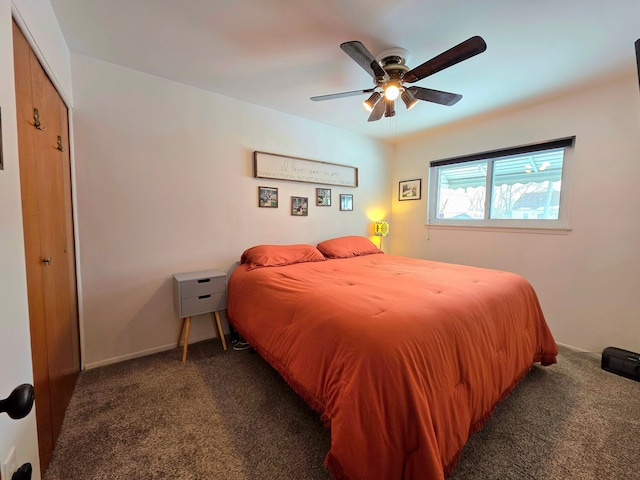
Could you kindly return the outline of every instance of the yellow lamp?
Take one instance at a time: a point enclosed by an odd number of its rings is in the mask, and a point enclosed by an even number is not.
[[[374,234],[379,237],[380,237],[380,247],[378,248],[382,249],[382,237],[387,236],[389,232],[389,224],[390,223],[381,221],[379,222],[375,222],[374,225]]]
[[[389,232],[389,223],[387,222],[375,222],[374,227],[374,232],[376,236],[387,236]]]

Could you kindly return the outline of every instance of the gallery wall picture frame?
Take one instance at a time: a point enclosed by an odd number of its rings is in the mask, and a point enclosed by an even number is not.
[[[316,206],[331,206],[331,189],[325,188],[316,188]]]
[[[353,195],[351,194],[341,194],[340,197],[340,210],[343,211],[352,211],[353,209]]]
[[[291,216],[308,216],[308,197],[303,197],[291,196]]]
[[[258,186],[258,203],[259,207],[268,208],[278,208],[278,188],[272,187]]]
[[[416,200],[421,200],[421,179],[412,179],[410,180],[400,181],[399,184],[398,201]]]

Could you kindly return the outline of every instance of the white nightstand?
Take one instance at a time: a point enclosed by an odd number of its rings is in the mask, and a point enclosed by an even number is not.
[[[183,332],[185,333],[182,362],[186,362],[191,317],[198,314],[211,313],[216,325],[224,350],[228,348],[227,347],[219,311],[226,309],[226,273],[219,270],[207,270],[203,271],[182,273],[173,275],[174,295],[174,306],[176,313],[182,320],[177,346],[179,347]]]

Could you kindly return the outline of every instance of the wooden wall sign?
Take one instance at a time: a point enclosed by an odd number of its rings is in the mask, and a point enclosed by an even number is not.
[[[354,167],[287,156],[255,151],[254,156],[254,178],[260,178],[275,179],[299,182],[350,187],[358,187],[358,169]]]

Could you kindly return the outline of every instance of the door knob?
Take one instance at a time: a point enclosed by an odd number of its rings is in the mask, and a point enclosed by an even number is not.
[[[42,259],[42,263],[45,265],[50,265],[51,263],[51,257],[45,257]]]
[[[22,384],[15,388],[8,397],[3,400],[0,400],[0,413],[7,413],[11,419],[20,419],[26,417],[30,412],[32,408],[34,400],[34,389],[32,385],[28,384]]]

